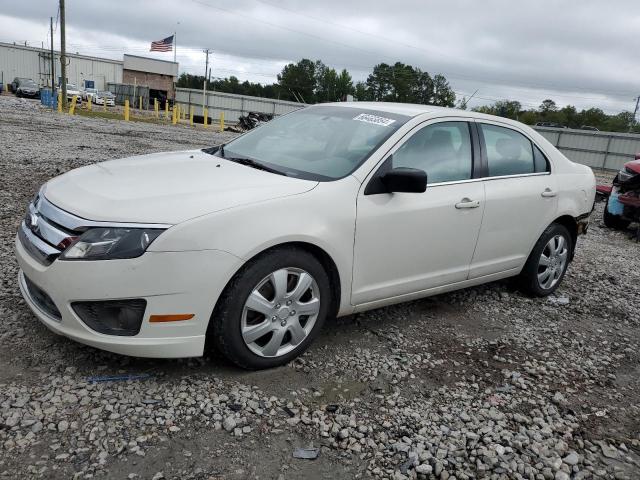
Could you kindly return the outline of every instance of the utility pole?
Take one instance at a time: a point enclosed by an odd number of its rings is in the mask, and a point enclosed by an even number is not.
[[[203,85],[203,102],[202,106],[203,116],[203,120],[204,120],[206,104],[207,103],[206,98],[207,79],[208,73],[209,50],[209,48],[208,48],[203,51],[206,55],[205,67],[205,71]]]
[[[62,102],[62,106],[63,110],[67,108],[67,91],[66,68],[66,49],[65,26],[65,0],[59,0],[60,18],[60,33],[61,39],[60,48],[61,74]]]
[[[51,89],[52,101],[51,105],[52,105],[55,97],[55,64],[54,47],[53,24],[53,17],[50,17],[50,28],[51,46],[50,50],[51,56],[51,62],[50,66],[51,74]]]
[[[636,103],[634,112],[632,120],[630,124],[629,131],[629,133],[631,133],[634,125],[635,125],[636,121],[636,116],[638,112],[640,104],[640,94],[636,99]]]

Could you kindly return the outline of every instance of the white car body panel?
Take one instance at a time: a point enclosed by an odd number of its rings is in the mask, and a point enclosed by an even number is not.
[[[103,162],[73,170],[53,179],[46,184],[43,193],[50,202],[81,217],[98,221],[176,224],[198,216],[276,197],[302,193],[316,186],[317,182],[294,179],[257,170],[216,158],[199,150],[194,151],[159,153]]]
[[[96,222],[166,224],[171,227],[157,238],[140,258],[126,260],[55,262],[46,267],[35,261],[17,240],[16,249],[21,271],[52,297],[63,315],[62,323],[50,319],[24,294],[33,311],[49,328],[81,342],[118,353],[152,357],[201,356],[208,324],[219,296],[233,275],[256,255],[276,245],[299,242],[323,251],[335,265],[340,284],[339,316],[517,275],[542,231],[559,216],[582,217],[590,213],[595,195],[595,180],[590,168],[572,163],[535,131],[517,122],[480,114],[428,106],[358,102],[333,105],[413,116],[350,175],[336,181],[320,182],[291,178],[241,165],[198,151],[153,154],[111,161],[77,169],[48,181],[41,192],[49,202],[74,215]],[[401,145],[416,126],[453,119],[498,124],[519,131],[538,145],[551,162],[551,173],[477,179],[429,185],[423,194],[407,193],[364,195],[365,187],[383,161]],[[179,324],[149,324],[146,320],[139,335],[132,337],[116,337],[93,332],[79,320],[69,306],[72,300],[144,297],[148,303],[145,319],[152,314],[192,312],[195,319]],[[465,198],[480,202],[477,209],[457,209],[455,205]],[[556,195],[540,196],[547,188]]]

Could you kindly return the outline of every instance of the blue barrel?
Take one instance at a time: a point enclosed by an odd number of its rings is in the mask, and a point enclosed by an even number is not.
[[[52,95],[51,89],[43,88],[40,93],[41,104],[45,106],[53,109],[57,109],[57,95]]]

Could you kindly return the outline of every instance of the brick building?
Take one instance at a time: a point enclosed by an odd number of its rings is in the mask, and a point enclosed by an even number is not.
[[[132,85],[145,86],[149,88],[149,101],[152,102],[155,97],[162,102],[165,98],[175,99],[175,84],[177,80],[178,72],[178,63],[138,56],[125,54],[123,58],[123,74],[122,83]]]

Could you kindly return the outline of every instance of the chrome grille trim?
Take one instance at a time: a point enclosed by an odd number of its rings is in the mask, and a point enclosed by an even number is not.
[[[72,236],[76,236],[74,234],[60,229],[55,225],[49,222],[47,217],[38,212],[34,205],[30,203],[28,213],[25,222],[30,230],[45,241],[55,247],[59,247],[60,243],[64,240]]]
[[[26,225],[24,221],[23,221],[18,232],[19,239],[24,248],[39,262],[44,265],[50,265],[60,253],[60,250],[53,247],[35,235]]]

